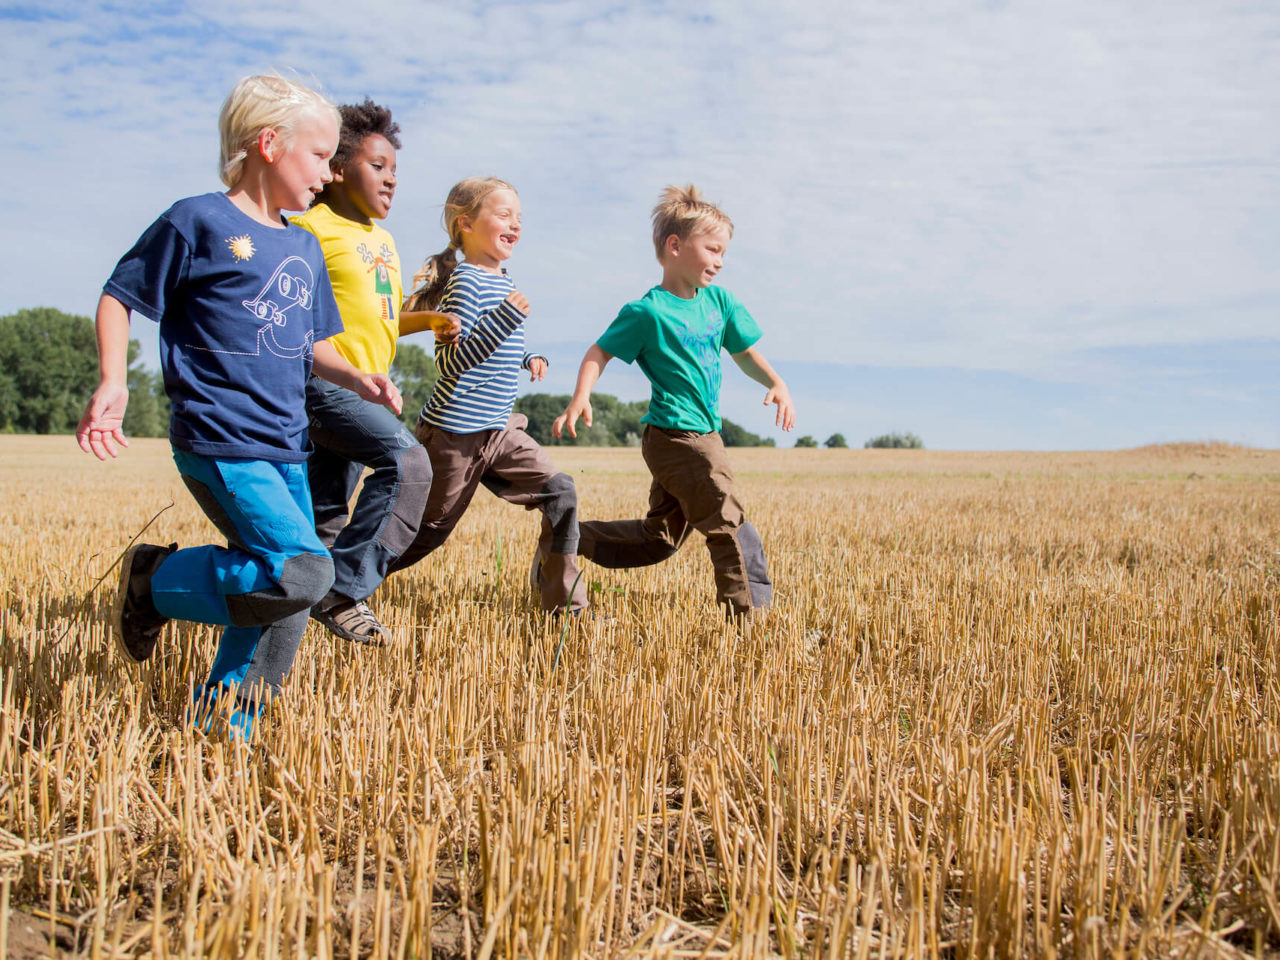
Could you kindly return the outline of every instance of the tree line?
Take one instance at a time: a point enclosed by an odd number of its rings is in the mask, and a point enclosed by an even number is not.
[[[96,336],[92,319],[41,306],[0,317],[0,432],[48,434],[73,433],[87,400],[98,382]],[[568,404],[571,396],[534,393],[517,398],[515,410],[529,418],[528,433],[544,446],[638,446],[645,425],[640,422],[648,408],[648,401],[624,401],[608,394],[593,394],[593,428],[579,427],[577,438],[551,436],[552,423]],[[128,351],[128,382],[130,397],[124,422],[125,434],[138,437],[162,437],[168,435],[169,407],[161,375],[138,364],[139,344],[131,339]],[[390,372],[404,397],[403,420],[412,427],[438,376],[432,354],[415,344],[401,344]],[[726,447],[773,447],[775,440],[758,435],[725,418],[721,430]],[[865,442],[867,448],[922,449],[921,438],[910,432],[882,434]],[[842,433],[834,433],[822,444],[831,449],[848,448]],[[813,436],[803,435],[795,443],[796,448],[815,448],[820,445]]]

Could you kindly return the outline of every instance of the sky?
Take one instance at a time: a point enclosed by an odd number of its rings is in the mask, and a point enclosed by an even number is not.
[[[758,347],[787,380],[797,406],[797,431],[785,436],[762,405],[764,391],[726,362],[723,414],[780,444],[841,432],[854,447],[875,434],[908,429],[937,449],[1107,449],[1171,441],[1211,439],[1280,448],[1280,4],[1221,0],[961,0],[813,2],[515,2],[511,3],[171,1],[0,3],[0,70],[8,132],[0,146],[8,215],[0,226],[0,314],[45,305],[89,316],[116,260],[174,199],[218,189],[216,116],[222,99],[242,75],[275,70],[296,74],[339,103],[371,97],[391,108],[402,127],[398,192],[387,223],[408,266],[445,245],[439,215],[448,186],[467,175],[501,175],[520,189],[525,229],[509,270],[532,304],[528,341],[553,361],[543,392],[570,393],[581,354],[625,304],[659,281],[647,217],[665,184],[694,182],[732,217],[736,230],[718,281],[741,299],[765,331]],[[614,361],[596,389],[634,400],[648,395],[640,372]],[[154,324],[134,317],[144,363],[158,364]]]

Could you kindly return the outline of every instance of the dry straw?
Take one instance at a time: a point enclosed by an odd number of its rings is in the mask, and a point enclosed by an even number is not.
[[[1121,957],[1274,955],[1280,945],[1280,633],[1280,454],[1209,448],[1096,455],[1008,455],[811,451],[734,452],[742,492],[769,548],[779,607],[745,634],[724,627],[711,607],[710,563],[696,542],[665,565],[627,574],[586,567],[596,605],[616,619],[560,629],[536,613],[522,575],[537,526],[528,517],[481,498],[447,547],[376,594],[373,607],[402,641],[384,653],[342,645],[313,628],[256,752],[196,735],[182,723],[191,681],[212,658],[213,631],[192,624],[170,628],[154,661],[139,670],[113,655],[105,624],[109,590],[88,587],[160,503],[176,501],[147,537],[203,543],[212,531],[180,489],[163,444],[137,441],[122,461],[104,468],[60,440],[2,440],[4,515],[0,522],[0,907],[0,947],[114,957],[850,957]],[[646,475],[635,451],[586,450],[557,456],[577,477],[585,516],[628,516],[643,508]]]

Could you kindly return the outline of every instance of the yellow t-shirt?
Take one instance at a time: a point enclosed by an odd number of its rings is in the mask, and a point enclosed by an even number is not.
[[[345,330],[329,339],[343,358],[365,373],[387,373],[394,358],[399,330],[399,311],[404,298],[399,259],[391,233],[375,223],[364,225],[337,215],[325,204],[319,203],[300,215],[291,218],[292,222],[314,234],[320,242],[334,294]]]

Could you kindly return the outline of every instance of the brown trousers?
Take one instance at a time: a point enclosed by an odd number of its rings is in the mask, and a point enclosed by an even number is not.
[[[655,564],[675,554],[694,528],[704,533],[715,572],[716,598],[733,617],[770,605],[772,590],[762,543],[733,492],[733,477],[720,434],[669,430],[648,425],[643,435],[642,454],[652,476],[649,513],[641,520],[580,522],[579,554],[606,568],[627,568]]]
[[[558,472],[542,448],[524,430],[528,422],[523,414],[512,414],[505,429],[461,434],[419,424],[416,433],[431,461],[433,477],[422,522],[410,547],[391,565],[391,572],[408,567],[443,544],[468,508],[476,489],[481,483],[499,498],[543,513],[538,549],[542,564],[540,579],[541,605],[545,611],[576,610],[587,607],[587,592],[575,559],[579,540],[576,489],[571,476]]]

